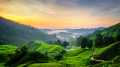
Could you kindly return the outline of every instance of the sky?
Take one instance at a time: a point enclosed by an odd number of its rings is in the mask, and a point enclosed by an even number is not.
[[[103,27],[107,27],[116,24],[120,22],[120,0],[0,0],[0,16],[4,17],[11,20],[16,21],[18,23],[27,25],[32,26],[38,28],[53,28],[51,29],[60,28],[90,28]]]

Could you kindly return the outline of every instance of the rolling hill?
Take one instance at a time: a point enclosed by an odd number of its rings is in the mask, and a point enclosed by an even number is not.
[[[38,29],[28,26],[21,24],[19,24],[14,21],[7,19],[6,19],[2,17],[0,17],[0,43],[3,44],[18,44],[16,45],[21,44],[28,43],[28,42],[36,40],[43,40],[48,42],[49,41],[53,41],[57,39],[53,36],[50,36],[43,32]]]

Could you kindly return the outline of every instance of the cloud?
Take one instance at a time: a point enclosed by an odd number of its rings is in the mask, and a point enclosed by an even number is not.
[[[65,11],[72,10],[76,11],[85,9],[86,10],[87,8],[90,13],[91,11],[91,14],[95,16],[95,15],[106,16],[112,16],[116,17],[120,16],[120,3],[119,5],[120,1],[120,0],[0,0],[0,1],[5,3],[6,1],[7,5],[5,7],[5,5],[1,7],[4,7],[9,11],[12,13],[19,12],[19,11],[26,15],[35,14],[36,11],[42,13],[40,14],[50,15],[54,15],[55,17],[55,14]],[[20,12],[19,14],[21,14]]]
[[[120,12],[119,14],[120,10],[120,0],[57,0],[56,3],[56,4],[60,6],[65,6],[63,7],[74,9],[74,8],[78,9],[81,8],[85,8],[89,10],[91,10],[93,15],[101,15],[99,16],[103,15],[101,16],[105,15],[103,16],[109,16],[116,17],[120,16]]]
[[[98,26],[102,23],[106,25],[108,25],[108,23],[112,24],[111,23],[119,20],[120,16],[120,0],[0,0],[0,15],[3,16],[7,17],[9,16],[10,18],[17,17],[16,19],[19,20],[18,18],[20,18],[24,17],[23,20],[26,16],[27,19],[27,17],[31,19],[32,18],[34,18],[33,20],[36,20],[35,17],[39,21],[35,23],[38,27],[40,23],[38,23],[39,22],[47,22],[44,24],[42,23],[43,25],[50,23],[54,25],[48,25],[52,27],[57,27],[56,25],[62,25],[58,27],[61,27],[65,26],[68,27],[85,27]],[[31,21],[31,26],[33,24]]]

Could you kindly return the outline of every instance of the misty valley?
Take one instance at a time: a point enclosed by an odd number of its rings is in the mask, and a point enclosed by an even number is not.
[[[120,23],[113,25],[112,26],[103,28],[103,27],[96,28],[92,28],[74,29],[41,29],[33,28],[33,27],[17,23],[14,21],[1,17],[0,18],[0,67],[54,67],[52,66],[57,67],[120,67]]]

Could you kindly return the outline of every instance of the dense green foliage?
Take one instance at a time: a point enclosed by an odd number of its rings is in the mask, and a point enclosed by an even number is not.
[[[76,40],[77,45],[73,45],[75,46],[70,48],[69,49],[65,47],[69,47],[69,43],[65,41],[64,42],[60,42],[59,39],[57,42],[53,43],[52,44],[41,41],[32,41],[26,44],[20,46],[10,45],[0,45],[0,67],[54,67],[52,66],[57,67],[119,67],[120,65],[120,24],[118,24],[111,27],[107,28],[106,28],[102,30],[98,30],[94,33],[90,35],[86,36],[81,36]]]
[[[77,43],[78,45],[76,46],[81,46],[81,48],[92,48],[93,44],[92,40],[91,40],[86,37],[81,36],[77,39]]]
[[[16,51],[17,47],[10,45],[0,45],[0,62],[4,62],[8,60],[9,59],[11,55],[15,54],[15,49]]]
[[[87,47],[90,48],[92,47],[90,46],[100,47],[104,47],[110,45],[110,44],[115,42],[120,41],[120,23],[118,24],[117,24],[108,28],[107,28],[100,30],[95,31],[93,34],[86,36],[82,37],[84,36],[80,36],[77,40],[77,45],[82,47],[83,48]]]

